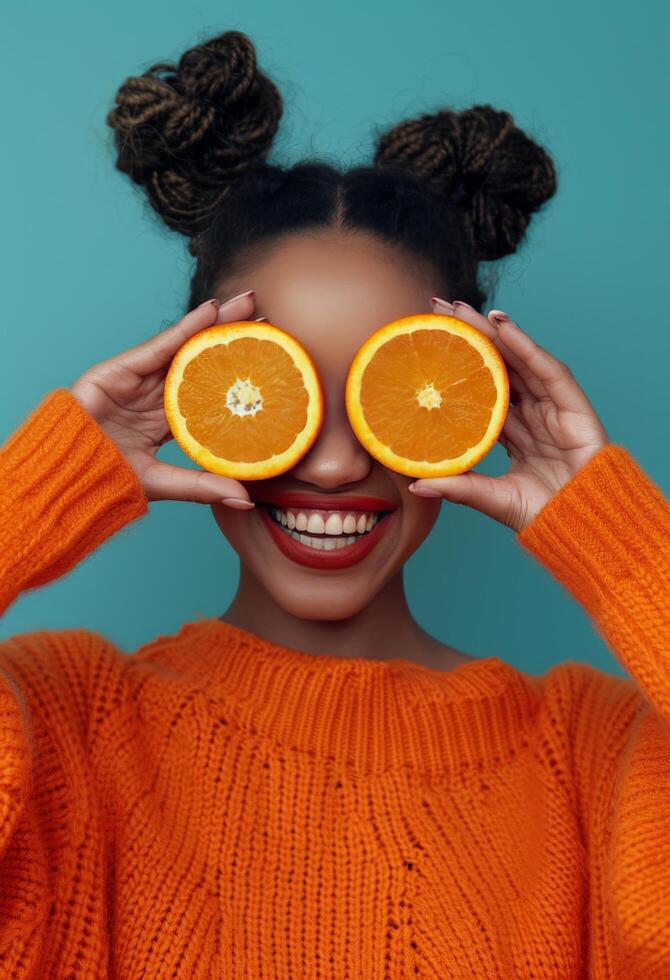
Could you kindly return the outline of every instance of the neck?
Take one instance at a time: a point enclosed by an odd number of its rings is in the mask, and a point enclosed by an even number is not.
[[[415,621],[408,606],[401,572],[391,579],[371,603],[351,617],[337,620],[312,620],[295,617],[279,606],[242,564],[237,592],[231,604],[220,618],[234,626],[244,629],[274,643],[307,652],[332,654],[337,656],[381,660],[401,658],[433,664],[436,645],[441,648],[443,658],[447,649],[422,629]]]

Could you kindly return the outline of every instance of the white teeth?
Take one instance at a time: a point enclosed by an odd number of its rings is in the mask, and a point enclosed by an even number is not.
[[[308,519],[306,531],[316,534],[323,534],[325,529],[324,521],[320,514],[312,513]]]
[[[353,514],[344,512],[290,511],[271,507],[271,513],[276,522],[286,530],[290,535],[308,546],[321,550],[332,550],[347,546],[360,538],[360,536],[371,531],[378,521],[380,516],[377,512]],[[309,532],[304,534],[299,532]]]
[[[331,514],[325,522],[325,533],[332,535],[340,535],[343,531],[343,525],[342,520],[339,514]]]
[[[338,550],[349,545],[354,543],[358,538],[354,536],[335,538],[313,538],[300,534],[294,530],[286,533],[310,547],[320,550]]]
[[[342,532],[346,534],[350,534],[356,532],[356,518],[351,514],[347,514],[344,519],[342,523]]]

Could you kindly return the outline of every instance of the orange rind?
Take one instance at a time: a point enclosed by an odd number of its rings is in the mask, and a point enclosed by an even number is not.
[[[180,448],[203,469],[237,479],[254,480],[272,477],[289,469],[307,452],[318,435],[323,419],[323,395],[321,382],[313,360],[297,340],[272,324],[247,321],[235,321],[210,327],[189,338],[174,356],[165,379],[164,408],[169,427]]]
[[[439,314],[417,314],[393,321],[374,332],[357,351],[349,370],[345,388],[346,411],[354,433],[369,454],[391,470],[416,478],[440,477],[459,474],[471,468],[492,449],[503,427],[509,406],[509,379],[504,360],[495,344],[483,332],[455,317]]]

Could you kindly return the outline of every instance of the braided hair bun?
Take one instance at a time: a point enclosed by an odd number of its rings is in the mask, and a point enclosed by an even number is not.
[[[407,171],[427,182],[433,191],[459,210],[464,228],[478,260],[494,260],[515,251],[522,239],[532,214],[556,192],[557,182],[554,166],[546,151],[515,125],[511,115],[486,104],[459,111],[445,109],[397,124],[378,139],[374,162],[378,168]]]
[[[146,189],[150,203],[169,227],[191,237],[206,228],[233,181],[252,164],[266,157],[279,124],[283,107],[281,96],[273,82],[257,67],[253,43],[244,33],[229,30],[187,50],[176,65],[169,62],[156,63],[141,75],[127,78],[116,93],[115,105],[105,119],[114,132],[117,151],[116,167]]]

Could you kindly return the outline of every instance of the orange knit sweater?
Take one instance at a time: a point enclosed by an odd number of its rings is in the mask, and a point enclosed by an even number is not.
[[[191,622],[127,655],[97,632],[69,629],[18,634],[0,643],[0,977],[18,980],[56,978],[305,978],[500,978],[670,978],[670,504],[624,447],[605,446],[545,507],[516,539],[580,602],[631,678],[615,677],[571,660],[535,678],[492,656],[441,673],[402,659],[370,661],[304,653],[281,647],[213,618]],[[4,611],[21,592],[56,579],[148,507],[139,481],[116,447],[66,389],[55,389],[10,437],[0,456],[0,609]]]

